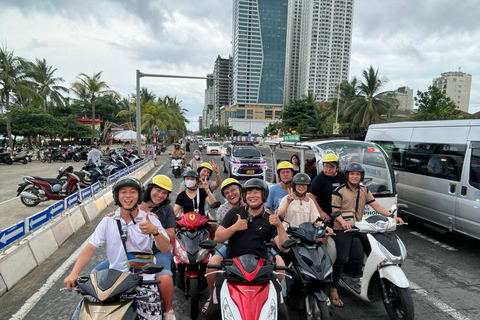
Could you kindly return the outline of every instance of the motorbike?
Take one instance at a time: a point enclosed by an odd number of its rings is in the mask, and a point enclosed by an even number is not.
[[[50,148],[49,148],[51,155],[51,160],[55,162],[58,160],[64,162],[66,162],[66,158],[58,148],[54,148],[52,147]]]
[[[73,173],[78,177],[80,182],[88,186],[91,185],[93,174],[97,174],[97,181],[99,181],[101,187],[106,187],[107,182],[107,178],[105,177],[105,173],[102,169],[102,166],[98,167],[96,165],[92,164],[85,163],[85,164],[80,171],[74,171]],[[59,174],[57,175],[56,179],[64,182],[68,181],[69,176],[65,172],[62,166],[58,171]]]
[[[352,232],[358,232],[365,233],[372,251],[364,259],[364,265],[356,263],[357,267],[350,267],[351,257],[349,260],[340,279],[339,284],[354,295],[367,302],[383,301],[385,308],[390,319],[401,319],[410,320],[414,319],[414,305],[409,288],[409,282],[401,267],[407,256],[406,248],[400,238],[392,232],[396,229],[396,222],[394,218],[380,215],[374,215],[356,222]],[[335,240],[329,236],[327,249],[333,262],[336,258]],[[391,211],[393,216],[396,216],[397,209],[394,205]],[[332,218],[336,217],[342,213],[334,211]],[[406,205],[399,205],[403,209]],[[357,244],[361,245],[359,238]]]
[[[100,319],[132,319],[159,320],[163,318],[163,305],[157,288],[158,280],[144,280],[142,274],[152,275],[163,270],[163,266],[150,264],[143,267],[141,272],[136,274],[131,274],[112,269],[106,269],[93,273],[88,276],[80,276],[77,280],[77,285],[74,290],[80,293],[83,297],[74,311],[70,319],[75,320]]]
[[[290,307],[301,309],[301,305],[305,311],[307,320],[319,319],[322,320],[329,320],[330,316],[327,303],[328,297],[325,292],[328,284],[332,282],[332,275],[333,267],[332,262],[325,246],[320,242],[316,242],[317,239],[324,237],[326,232],[325,228],[318,227],[313,222],[305,222],[296,227],[287,227],[287,233],[290,239],[281,244],[283,248],[291,250],[288,252],[291,262],[289,266],[292,270],[293,280],[287,280],[287,289],[286,302]],[[316,221],[323,221],[320,218]]]
[[[13,159],[11,157],[9,152],[1,152],[0,155],[0,163],[7,163],[5,164],[9,165],[13,164]]]
[[[78,191],[78,189],[87,187],[87,185],[80,183],[79,179],[80,178],[73,173],[73,167],[69,166],[63,170],[68,176],[67,182],[56,179],[44,178],[36,176],[22,176],[24,183],[20,184],[16,195],[21,197],[21,201],[25,206],[32,207],[36,206],[41,202],[52,200],[61,200],[69,196]]]
[[[111,154],[110,159],[109,157],[110,163],[110,165],[105,168],[105,173],[109,176],[113,174],[118,171],[122,170],[128,167],[128,165],[115,154]]]
[[[75,162],[79,162],[80,160],[84,160],[86,161],[88,157],[88,155],[84,147],[83,146],[81,147],[76,147],[74,150],[74,155],[73,153],[72,158]]]
[[[172,172],[175,177],[176,178],[177,178],[182,175],[183,170],[182,161],[182,157],[173,155],[172,158],[170,167],[172,168]]]
[[[223,274],[222,278],[217,277],[217,281],[215,290],[216,298],[220,305],[218,310],[208,310],[207,318],[217,318],[221,315],[221,319],[241,320],[274,319],[288,319],[287,310],[285,305],[282,301],[280,286],[276,277],[278,270],[286,270],[291,272],[291,269],[287,267],[276,266],[275,259],[267,260],[251,254],[247,254],[231,259],[224,259],[221,265],[208,265],[207,268],[219,269],[213,273]],[[200,246],[205,249],[213,249],[216,245],[215,241],[209,240],[201,242]],[[264,247],[269,253],[272,247],[272,243],[265,243]]]
[[[209,221],[207,217],[195,212],[190,212],[177,219],[177,223],[174,256],[174,261],[176,268],[176,284],[178,288],[185,292],[185,296],[190,299],[190,317],[195,320],[199,313],[199,300],[201,291],[208,287],[205,276],[206,266],[211,256],[210,250],[206,249],[202,249],[199,245],[201,241],[210,239],[208,230],[209,224],[215,221]],[[219,208],[220,202],[215,202],[210,208]]]
[[[12,154],[11,157],[14,163],[15,162],[21,162],[19,163],[27,164],[28,162],[28,152],[24,151],[20,148],[19,148],[14,152],[10,154]],[[10,150],[10,148],[7,149]]]

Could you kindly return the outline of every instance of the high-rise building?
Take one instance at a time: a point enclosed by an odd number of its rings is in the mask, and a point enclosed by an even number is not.
[[[215,118],[214,116],[215,125],[219,125],[220,115],[220,108],[223,106],[228,106],[230,98],[230,81],[229,79],[231,75],[231,58],[221,58],[219,54],[215,62],[213,75],[214,77],[214,110]]]
[[[232,83],[231,105],[264,104],[276,104],[281,105],[283,101],[286,44],[286,35],[288,0],[234,0],[233,2]]]
[[[285,81],[285,100],[289,101],[293,98],[301,98],[310,92],[317,96],[317,101],[327,101],[332,99],[335,95],[336,86],[343,81],[348,80],[350,65],[354,0],[289,0],[288,33],[286,38],[290,40],[286,55],[289,62],[286,66]]]
[[[202,131],[204,127],[203,126],[203,116],[199,116],[199,131]]]
[[[213,74],[209,73],[211,74],[207,74],[206,86],[205,93],[205,99],[204,103],[203,116],[204,128],[210,128],[210,126],[214,125],[215,114],[214,109],[214,102],[215,98],[214,91],[214,85]]]
[[[395,97],[399,102],[398,110],[408,111],[412,111],[414,106],[413,91],[412,89],[406,86],[402,86],[404,87],[399,87],[395,92]]]
[[[442,73],[440,77],[433,79],[433,84],[439,88],[446,91],[446,96],[450,98],[456,105],[458,109],[465,112],[469,112],[470,96],[471,85],[472,79],[472,75],[463,72],[459,71],[446,72]]]

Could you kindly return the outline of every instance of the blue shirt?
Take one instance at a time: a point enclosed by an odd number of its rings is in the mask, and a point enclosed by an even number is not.
[[[282,188],[279,184],[275,185],[269,189],[269,195],[266,203],[265,206],[268,207],[272,209],[272,213],[274,213],[276,209],[278,209],[281,199],[287,195],[288,195],[288,192],[283,189]]]

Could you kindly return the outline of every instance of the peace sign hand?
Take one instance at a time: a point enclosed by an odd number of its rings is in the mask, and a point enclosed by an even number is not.
[[[213,170],[216,175],[219,175],[220,172],[217,163],[216,165],[213,159],[209,161],[210,165],[212,166]]]
[[[294,200],[294,193],[292,188],[288,188],[288,192],[287,201],[289,204]]]

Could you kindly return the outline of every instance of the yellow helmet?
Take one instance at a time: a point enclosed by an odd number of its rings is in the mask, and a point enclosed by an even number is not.
[[[328,154],[324,156],[326,157],[323,157],[322,162],[324,163],[328,162],[333,164],[337,166],[339,165],[339,158],[335,154],[331,153]]]
[[[168,190],[166,191],[172,192],[173,186],[172,180],[167,176],[165,175],[157,175],[152,179],[152,183],[163,189]]]
[[[277,169],[277,173],[280,174],[280,170],[285,169],[291,169],[293,173],[294,169],[293,165],[290,162],[286,161],[282,161],[278,164]]]
[[[202,168],[206,168],[210,170],[211,171],[210,174],[213,172],[213,168],[208,162],[204,162],[197,168],[197,172],[200,173],[200,170],[201,172]]]
[[[233,178],[228,178],[224,180],[221,185],[221,192],[224,197],[224,191],[223,193],[224,188],[228,186],[233,184],[238,185],[240,192],[240,196],[242,193],[242,187],[238,181],[239,180],[237,180]]]

